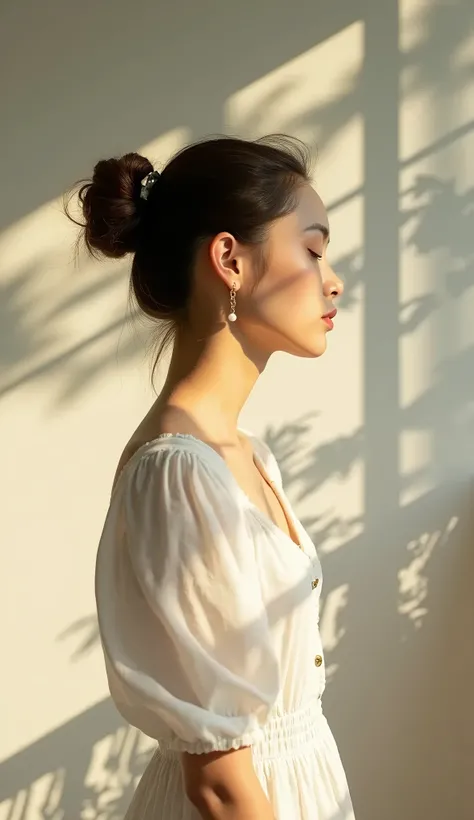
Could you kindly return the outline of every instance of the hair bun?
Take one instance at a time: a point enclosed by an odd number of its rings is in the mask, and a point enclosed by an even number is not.
[[[108,257],[119,258],[136,250],[142,211],[140,195],[142,179],[154,169],[148,159],[136,153],[129,153],[119,158],[114,158],[99,161],[95,166],[92,179],[82,186],[79,191],[79,198],[84,218],[83,226],[86,245],[92,253],[98,252]]]

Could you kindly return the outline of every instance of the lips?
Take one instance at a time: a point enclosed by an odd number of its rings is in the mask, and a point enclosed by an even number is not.
[[[334,326],[332,319],[336,316],[337,311],[338,310],[334,308],[334,309],[323,316],[322,318],[330,330],[332,330]]]

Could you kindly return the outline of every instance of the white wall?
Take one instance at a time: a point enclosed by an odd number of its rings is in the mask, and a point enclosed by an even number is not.
[[[122,444],[150,401],[144,330],[126,325],[126,267],[81,261],[76,269],[71,262],[73,233],[60,212],[60,194],[101,157],[141,147],[160,162],[185,141],[222,130],[250,137],[278,129],[301,136],[318,149],[316,182],[330,209],[333,263],[346,280],[346,294],[327,356],[314,363],[275,357],[251,399],[242,422],[266,436],[281,463],[290,494],[319,547],[326,577],[322,624],[330,675],[326,706],[344,758],[360,820],[466,820],[471,814],[470,784],[473,762],[473,540],[471,527],[474,411],[474,9],[471,0],[373,0],[316,4],[308,0],[226,3],[107,3],[20,0],[0,10],[0,73],[3,136],[0,214],[1,559],[2,729],[0,735],[0,820],[119,820],[147,755],[145,742],[123,726],[108,700],[94,617],[93,564],[112,476]]]

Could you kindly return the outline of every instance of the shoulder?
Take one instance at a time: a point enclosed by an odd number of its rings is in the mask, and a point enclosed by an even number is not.
[[[227,466],[217,451],[203,441],[186,434],[164,434],[138,448],[124,466],[116,482],[114,494],[127,497],[148,494],[155,498],[159,496],[167,496],[175,500],[191,497],[206,493],[209,500],[226,494],[233,495],[235,488]]]
[[[129,544],[134,564],[148,566],[147,562],[158,563],[171,555],[176,557],[199,552],[201,557],[240,550],[247,545],[246,501],[218,453],[204,442],[182,435],[164,436],[141,447],[126,465],[117,482],[110,506],[112,512],[110,523],[117,520]]]

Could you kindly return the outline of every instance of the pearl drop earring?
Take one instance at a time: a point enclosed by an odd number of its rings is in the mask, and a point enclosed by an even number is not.
[[[230,312],[227,319],[231,322],[235,322],[237,318],[236,312],[236,292],[235,283],[233,283],[230,293]]]

